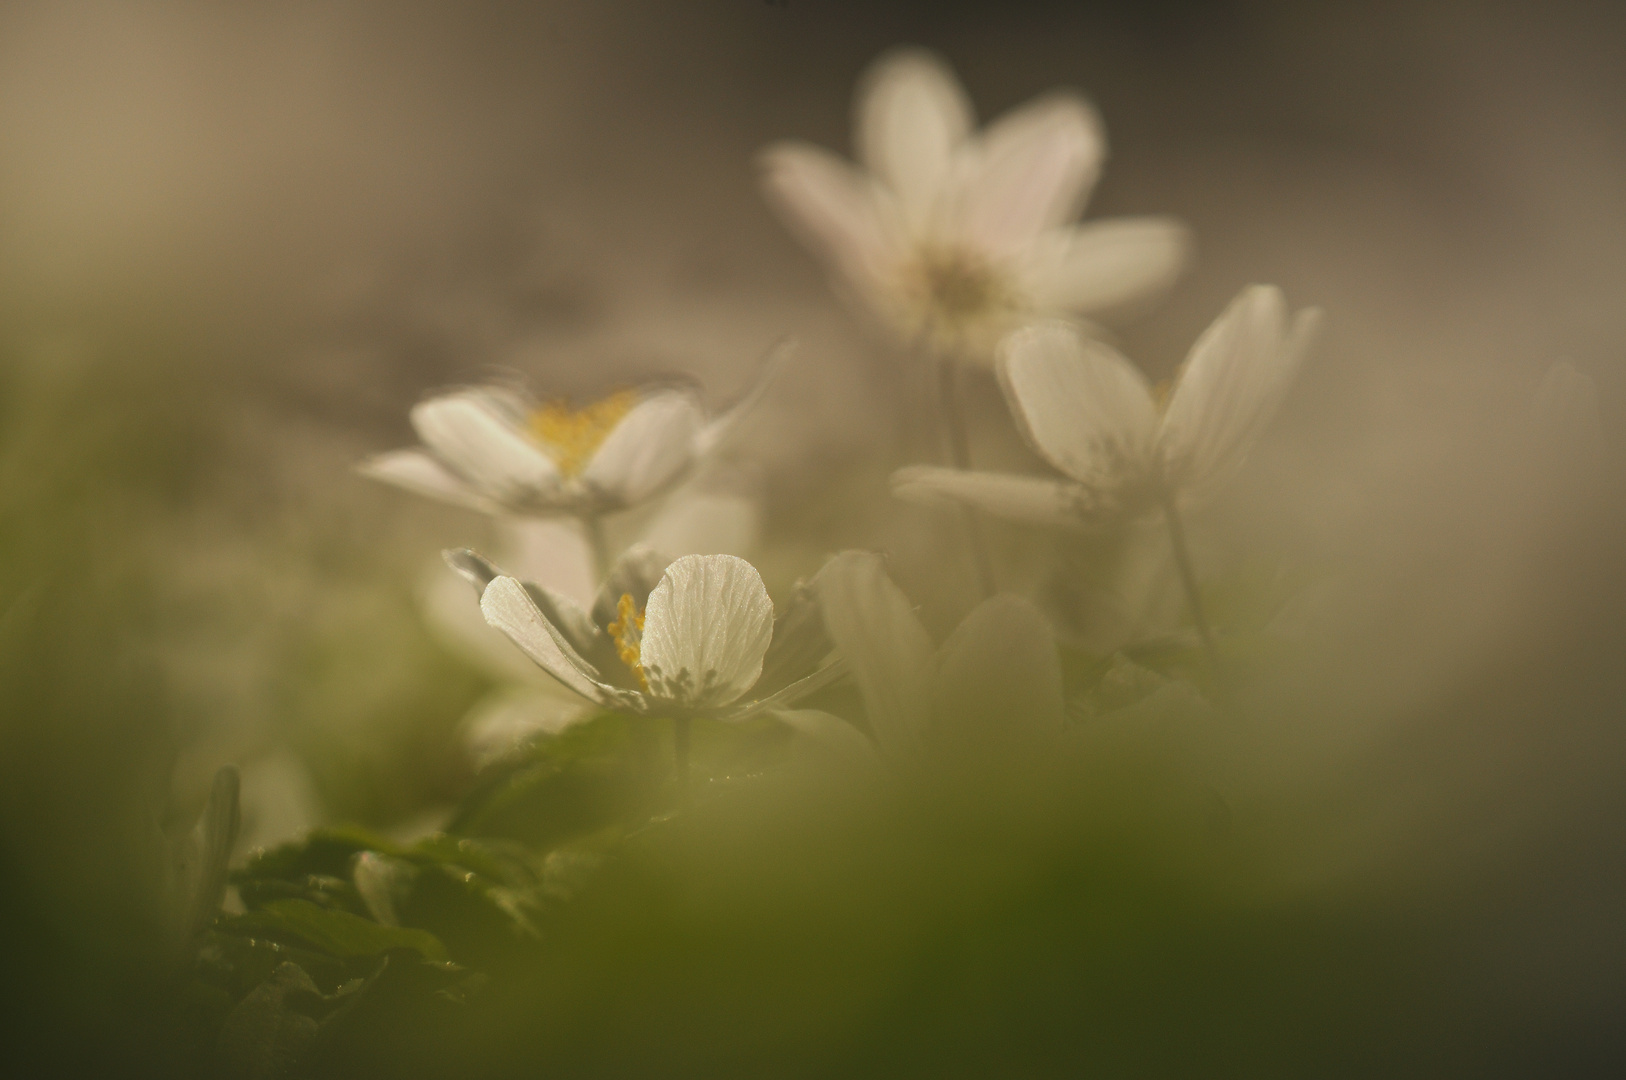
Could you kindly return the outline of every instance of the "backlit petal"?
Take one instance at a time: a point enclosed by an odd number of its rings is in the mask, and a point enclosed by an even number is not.
[[[757,681],[773,630],[773,604],[757,571],[746,561],[730,555],[690,555],[674,560],[649,596],[640,657],[653,696],[687,707],[703,708],[727,705],[745,694]]]
[[[1077,483],[1016,474],[960,470],[936,466],[908,466],[893,473],[891,480],[893,494],[904,501],[922,504],[962,503],[998,517],[1016,521],[1071,528],[1087,527],[1097,514],[1097,501],[1090,491]]]
[[[549,493],[558,486],[559,472],[551,459],[523,433],[509,401],[497,392],[473,388],[433,398],[417,404],[411,412],[411,422],[426,446],[446,465],[478,491],[502,503],[527,503],[537,493]]]
[[[967,755],[1018,749],[1061,734],[1063,718],[1063,696],[1060,666],[1052,631],[1041,613],[1030,603],[1015,596],[1001,593],[983,602],[963,620],[937,653],[931,728],[928,737],[934,748]]]
[[[693,462],[694,437],[703,423],[703,414],[693,395],[687,391],[672,390],[658,392],[640,401],[616,424],[592,456],[582,473],[583,481],[618,504],[627,506],[652,496],[683,474]]]
[[[740,399],[722,413],[702,426],[695,436],[694,452],[697,457],[709,454],[737,431],[741,424],[755,410],[784,369],[795,347],[795,343],[787,340],[777,343],[762,362],[755,380]]]
[[[990,125],[978,141],[967,147],[959,164],[953,205],[959,239],[996,257],[1014,255],[1045,231],[1074,217],[1098,175],[1106,151],[1102,124],[1093,106],[1075,94],[1060,92],[1046,95],[1005,115]]]
[[[403,449],[377,455],[357,465],[357,471],[368,478],[383,481],[424,496],[468,508],[486,510],[491,505],[463,480],[431,455],[419,450]]]
[[[498,577],[487,586],[481,598],[481,609],[488,623],[503,632],[536,664],[570,689],[591,701],[609,704],[614,699],[605,692],[614,690],[600,682],[595,671],[576,652],[562,633],[545,618],[528,590],[516,578]]]
[[[919,48],[901,48],[885,54],[872,65],[860,85],[856,107],[857,149],[861,163],[895,192],[901,213],[912,228],[918,229],[930,215],[947,181],[955,152],[966,139],[973,123],[972,106],[947,64],[937,55]]]
[[[826,631],[857,683],[872,730],[881,749],[896,760],[911,760],[918,755],[920,738],[926,726],[933,644],[909,601],[888,576],[880,555],[850,550],[833,557],[819,572],[813,583],[823,614]]]
[[[864,294],[874,289],[896,262],[902,241],[895,215],[873,180],[831,153],[808,144],[782,143],[768,147],[758,158],[764,195],[790,228],[834,270],[844,275]]]
[[[1288,330],[1283,294],[1276,287],[1255,285],[1246,288],[1196,342],[1172,395],[1157,441],[1172,483],[1191,487],[1220,477],[1236,466],[1272,415],[1296,372],[1299,360],[1315,330],[1317,312],[1303,311]]]
[[[1105,344],[1083,338],[1071,327],[1058,321],[1028,326],[1007,336],[999,345],[998,371],[1015,419],[1035,449],[1062,472],[1093,489],[1106,489],[1144,467],[1158,419],[1147,381],[1133,364]]]
[[[1192,244],[1189,230],[1179,221],[1163,217],[1139,217],[1102,220],[1074,228],[1051,230],[1028,261],[1028,292],[1040,309],[1084,313],[1119,311],[1151,300],[1171,286],[1189,262]]]
[[[747,719],[764,712],[782,709],[836,681],[848,673],[848,664],[839,658],[766,697],[736,702],[731,708],[719,714],[719,718],[732,722]]]

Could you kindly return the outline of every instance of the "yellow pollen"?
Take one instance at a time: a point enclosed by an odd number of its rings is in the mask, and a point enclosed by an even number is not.
[[[573,409],[563,401],[548,402],[533,410],[529,418],[530,433],[542,444],[562,474],[570,478],[578,474],[614,427],[636,404],[636,394],[629,390],[619,391],[579,409]]]
[[[637,678],[641,687],[647,691],[648,685],[641,663],[641,641],[646,613],[637,609],[631,595],[623,593],[617,604],[617,620],[609,624],[607,629],[616,646],[619,658],[628,666]]]

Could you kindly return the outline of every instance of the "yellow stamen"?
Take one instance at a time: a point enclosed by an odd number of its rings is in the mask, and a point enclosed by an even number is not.
[[[529,417],[530,432],[545,448],[562,474],[569,477],[579,474],[610,432],[637,402],[637,396],[632,390],[619,391],[579,409],[573,409],[563,401],[548,402],[534,410]]]
[[[641,641],[646,613],[637,609],[631,595],[623,593],[617,604],[618,619],[608,625],[607,629],[616,646],[619,658],[629,667],[637,678],[641,687],[648,690],[648,684],[641,663]]]

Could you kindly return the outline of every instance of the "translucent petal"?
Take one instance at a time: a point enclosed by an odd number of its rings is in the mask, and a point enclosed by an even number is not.
[[[967,616],[945,642],[936,658],[930,742],[934,749],[959,754],[998,753],[1032,746],[1062,733],[1063,695],[1060,667],[1053,634],[1042,614],[1031,603],[1006,593],[984,601]]]
[[[1028,326],[1005,337],[999,348],[998,371],[1014,416],[1033,447],[1058,469],[1091,489],[1105,490],[1144,469],[1158,419],[1147,381],[1136,367],[1110,347],[1081,337],[1072,327],[1057,321]]]
[[[1256,285],[1245,288],[1195,344],[1171,397],[1157,442],[1171,483],[1190,488],[1219,478],[1236,466],[1273,414],[1296,371],[1301,356],[1314,332],[1318,317],[1314,311],[1302,312],[1288,332],[1285,300],[1277,287]]]
[[[719,714],[719,718],[731,722],[747,719],[760,713],[782,709],[828,685],[847,674],[848,666],[844,660],[839,659],[780,689],[768,696],[751,700],[736,702],[733,707]]]
[[[1097,177],[1105,154],[1105,137],[1098,114],[1088,102],[1073,93],[1050,94],[1012,111],[990,125],[977,142],[966,148],[958,165],[952,212],[959,240],[997,257],[1016,255],[1047,229],[1074,218]]]
[[[510,402],[500,393],[483,389],[471,389],[425,400],[412,409],[411,422],[426,446],[446,465],[479,492],[502,503],[523,505],[544,498],[558,487],[560,475],[552,460],[521,431]]]
[[[857,149],[861,163],[895,192],[901,214],[912,229],[919,230],[931,214],[948,179],[955,152],[966,139],[974,121],[971,104],[946,63],[938,55],[919,48],[901,48],[885,54],[872,65],[861,82],[856,103]]]
[[[630,595],[637,610],[646,608],[650,594],[658,584],[672,560],[661,550],[645,544],[637,544],[625,551],[610,569],[598,591],[591,610],[593,622],[602,629],[619,618],[618,605],[622,595]]]
[[[689,708],[719,707],[731,703],[750,690],[759,677],[773,629],[773,605],[756,569],[742,559],[727,555],[690,555],[673,561],[648,599],[640,657],[652,696]]]
[[[433,499],[473,509],[490,510],[492,505],[463,480],[430,454],[414,449],[403,449],[374,456],[356,467],[362,476],[388,483]]]
[[[481,609],[488,623],[503,632],[540,667],[573,691],[594,702],[611,703],[605,692],[614,688],[604,686],[598,679],[598,673],[579,656],[563,634],[548,622],[523,584],[511,577],[498,577],[487,586],[481,599]]]
[[[607,435],[581,472],[584,483],[623,507],[649,498],[681,476],[693,463],[694,439],[703,422],[703,413],[692,393],[671,389],[650,395],[630,410]]]
[[[1016,474],[958,470],[936,466],[908,466],[893,473],[891,480],[893,494],[904,501],[923,504],[940,504],[946,501],[962,503],[998,517],[1016,521],[1075,529],[1089,526],[1099,516],[1096,499],[1090,491],[1077,483]]]
[[[823,614],[826,631],[857,682],[873,732],[881,749],[896,760],[911,760],[918,755],[920,737],[926,725],[933,643],[906,596],[889,578],[880,555],[850,550],[833,557],[819,572],[813,583]]]
[[[1096,221],[1079,227],[1051,230],[1029,260],[1026,269],[1028,294],[1041,309],[1083,313],[1108,312],[1130,308],[1156,297],[1174,283],[1190,260],[1192,244],[1189,230],[1180,222],[1165,217],[1135,217]]]
[[[809,144],[781,143],[770,147],[758,157],[764,195],[799,238],[834,269],[847,277],[862,294],[872,292],[898,260],[902,242],[895,213],[873,181],[834,155]]]
[[[717,417],[704,424],[697,434],[694,443],[694,451],[697,457],[709,454],[735,433],[743,421],[755,410],[784,369],[795,347],[795,342],[787,340],[776,344],[763,361],[753,383],[739,400]]]

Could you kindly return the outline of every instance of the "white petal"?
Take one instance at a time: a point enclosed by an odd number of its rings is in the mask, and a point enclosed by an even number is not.
[[[514,647],[504,636],[485,621],[479,606],[480,587],[471,593],[469,583],[445,572],[445,567],[436,567],[434,573],[426,575],[420,586],[419,599],[429,629],[441,643],[491,678],[499,681],[558,685]]]
[[[463,480],[430,455],[420,450],[403,449],[374,456],[357,466],[357,471],[368,478],[383,481],[424,496],[468,508],[489,511],[493,507]]]
[[[722,444],[758,406],[783,370],[795,348],[795,343],[787,340],[775,345],[764,360],[754,382],[734,405],[707,423],[697,432],[694,442],[694,452],[697,457],[708,455]]]
[[[1317,323],[1317,312],[1302,311],[1288,334],[1285,300],[1277,287],[1253,285],[1245,289],[1195,343],[1172,395],[1157,441],[1173,484],[1192,487],[1218,478],[1237,465],[1274,411],[1287,388]]]
[[[894,472],[891,479],[893,495],[905,501],[921,504],[963,503],[998,517],[1016,521],[1079,529],[1090,524],[1097,512],[1095,496],[1077,483],[1015,474],[959,470],[936,466],[908,466]]]
[[[730,555],[690,555],[673,561],[649,597],[640,657],[653,695],[685,706],[705,708],[727,705],[745,694],[757,681],[773,630],[773,605],[757,571],[746,561]]]
[[[619,602],[622,595],[630,596],[635,607],[640,610],[646,608],[650,594],[659,583],[672,559],[661,550],[639,542],[621,554],[606,574],[598,590],[591,610],[593,620],[599,627],[606,627],[619,618]]]
[[[1047,95],[1013,111],[993,123],[962,156],[954,201],[959,239],[998,258],[1020,252],[1046,229],[1073,218],[1098,175],[1105,152],[1105,137],[1098,115],[1091,104],[1074,94],[1062,92]]]
[[[1028,292],[1038,306],[1047,310],[1084,313],[1108,312],[1132,307],[1150,300],[1170,287],[1189,262],[1192,244],[1189,230],[1181,222],[1165,217],[1136,217],[1101,220],[1075,228],[1052,230],[1027,266]]]
[[[855,678],[874,734],[882,750],[897,760],[913,760],[918,754],[920,737],[926,725],[933,644],[907,597],[889,578],[879,555],[849,550],[832,558],[817,574],[813,585],[822,609],[827,633]]]
[[[831,153],[807,144],[783,143],[771,146],[758,157],[764,196],[801,240],[823,258],[831,268],[846,276],[863,294],[871,293],[896,261],[901,242],[895,213],[873,181]]]
[[[691,392],[672,390],[656,392],[638,403],[612,429],[584,467],[581,477],[588,485],[625,507],[654,495],[685,472],[693,462],[693,441],[703,422],[703,413]]]
[[[873,64],[861,82],[855,111],[859,160],[896,194],[900,211],[912,229],[919,229],[929,217],[948,179],[955,152],[966,139],[973,123],[972,106],[947,64],[937,55],[919,48],[901,48],[885,54]]]
[[[1041,613],[1029,602],[1005,593],[984,601],[963,620],[937,654],[930,741],[935,748],[961,753],[1009,750],[1060,734],[1063,720],[1063,697],[1060,667],[1052,631]]]
[[[998,371],[1015,418],[1036,450],[1065,474],[1094,489],[1108,488],[1123,478],[1126,471],[1144,467],[1158,419],[1148,384],[1138,369],[1109,346],[1082,338],[1070,325],[1049,321],[1013,332],[999,344]]]
[[[500,392],[484,389],[471,389],[425,400],[412,409],[411,422],[426,446],[446,465],[469,482],[477,490],[503,503],[526,503],[557,488],[560,475],[552,460],[520,430],[512,402]]]
[[[720,718],[732,722],[747,719],[761,713],[785,708],[802,698],[812,694],[847,674],[848,666],[844,660],[838,659],[831,663],[778,690],[769,696],[749,701],[738,702],[730,709],[720,714]]]
[[[488,585],[482,597],[480,606],[488,624],[502,631],[540,667],[569,688],[590,701],[608,703],[605,691],[611,689],[598,682],[597,674],[575,651],[563,634],[546,620],[521,582],[511,577],[499,577]]]

